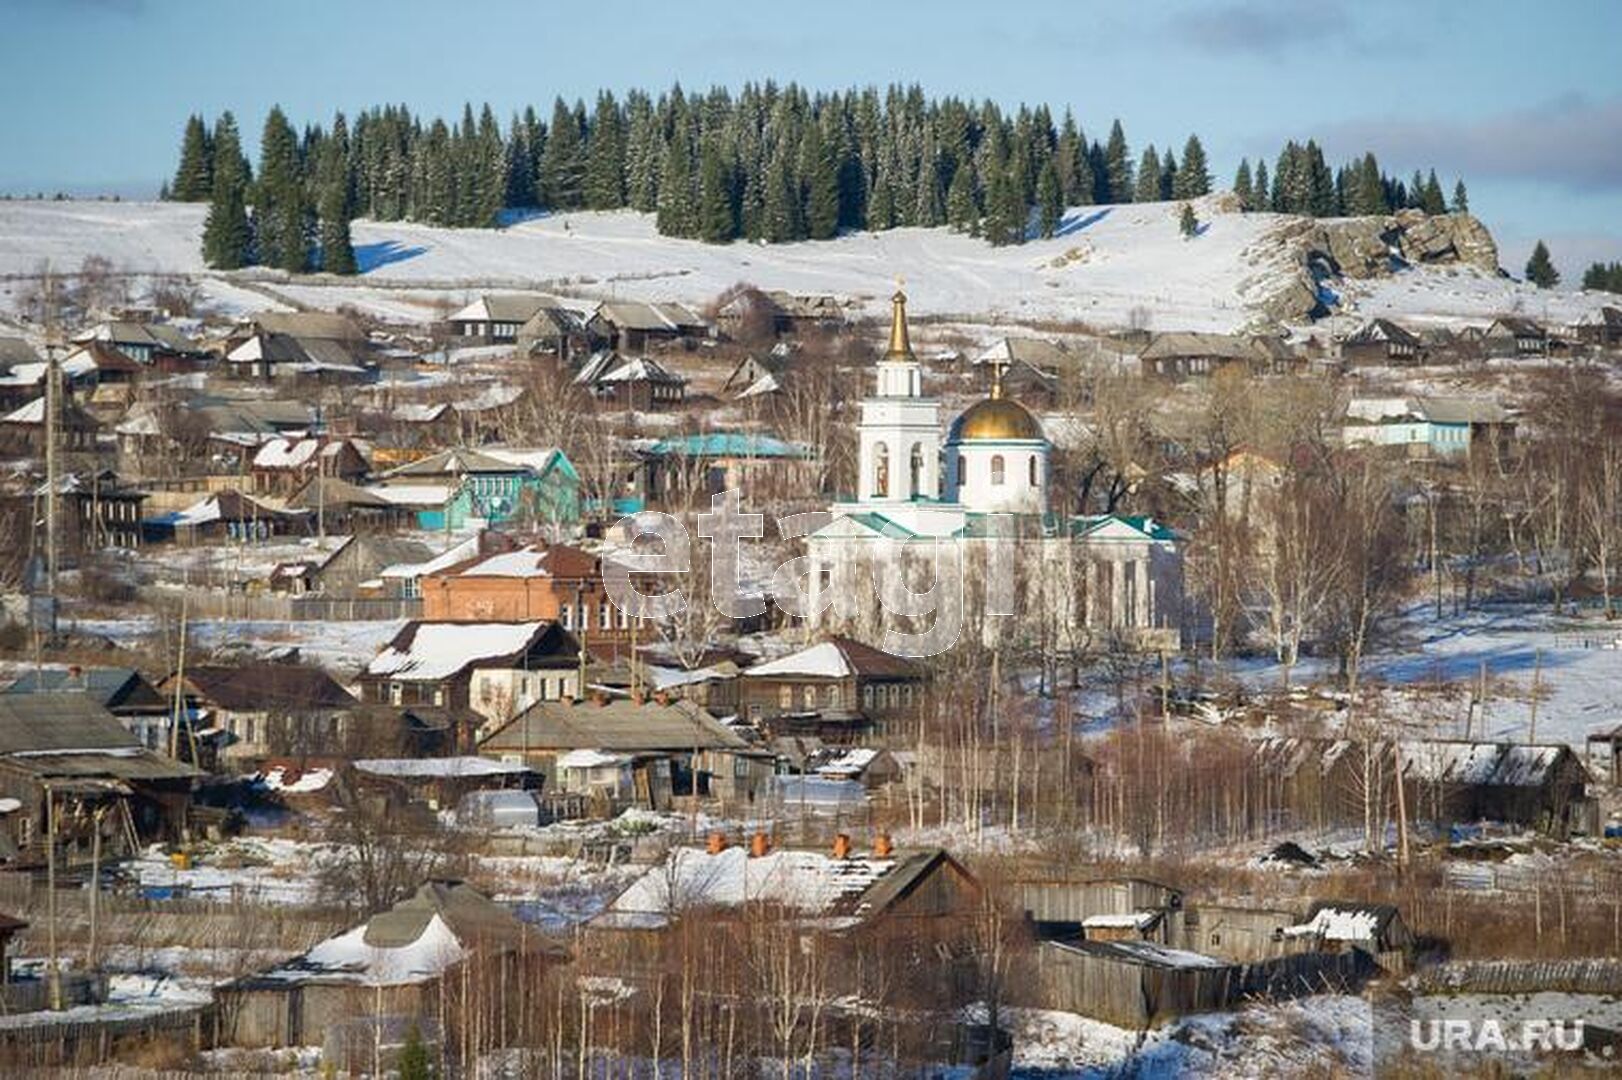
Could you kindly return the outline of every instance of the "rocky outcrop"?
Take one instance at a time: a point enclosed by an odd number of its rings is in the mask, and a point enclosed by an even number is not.
[[[1479,220],[1467,214],[1427,215],[1418,210],[1404,210],[1392,215],[1336,219],[1286,218],[1263,238],[1260,252],[1250,253],[1253,262],[1271,262],[1283,273],[1268,275],[1265,287],[1251,290],[1252,304],[1264,319],[1279,323],[1297,323],[1325,315],[1333,306],[1333,278],[1366,279],[1388,274],[1409,264],[1463,264],[1490,274],[1498,273],[1498,251],[1492,235]]]

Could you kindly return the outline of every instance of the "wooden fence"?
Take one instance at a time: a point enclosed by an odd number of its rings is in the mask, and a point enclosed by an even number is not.
[[[190,617],[272,622],[331,621],[395,621],[421,617],[422,603],[420,599],[394,598],[352,598],[251,594],[215,589],[192,588],[186,592],[186,606]],[[182,598],[177,590],[144,587],[138,590],[138,597],[146,603],[178,613]]]
[[[1545,991],[1616,995],[1622,994],[1622,958],[1585,958],[1532,961],[1454,961],[1426,971],[1420,976],[1420,986],[1427,991],[1449,993],[1527,994]]]

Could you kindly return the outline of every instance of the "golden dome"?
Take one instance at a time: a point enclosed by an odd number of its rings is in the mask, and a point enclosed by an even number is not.
[[[987,440],[1044,440],[1044,434],[1038,421],[1022,406],[1013,400],[998,396],[978,402],[962,413],[952,425],[949,436],[949,442]]]

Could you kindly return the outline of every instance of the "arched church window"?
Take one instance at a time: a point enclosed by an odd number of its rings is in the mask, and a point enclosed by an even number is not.
[[[922,477],[924,461],[921,444],[915,442],[912,446],[909,465],[910,471],[910,496],[916,497],[922,494]]]
[[[887,497],[889,493],[889,457],[887,444],[879,441],[874,448],[874,494],[879,497]]]
[[[1006,475],[1005,458],[999,454],[992,456],[990,463],[990,481],[993,486],[1000,486],[1005,483]]]
[[[1038,483],[1038,463],[1037,456],[1033,454],[1029,458],[1028,463],[1029,485],[1034,488]]]
[[[957,485],[962,486],[967,483],[967,470],[966,459],[963,454],[956,455],[956,469]]]

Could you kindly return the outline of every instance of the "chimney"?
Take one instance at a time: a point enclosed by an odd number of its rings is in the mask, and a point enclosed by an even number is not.
[[[598,690],[593,692],[592,698],[593,703],[599,707],[607,706],[608,696],[604,691]]]
[[[876,858],[889,858],[894,851],[891,836],[886,832],[881,831],[876,834],[873,845],[873,853]]]
[[[633,704],[639,707],[645,703],[645,698],[642,692],[639,690],[632,694],[632,700]]]
[[[668,706],[671,700],[668,691],[662,689],[655,692],[653,699],[659,706]]]
[[[571,707],[575,705],[576,701],[575,695],[571,693],[564,693],[560,699],[563,705]]]
[[[842,832],[837,834],[834,839],[832,853],[834,859],[843,860],[849,857],[851,846],[851,841],[848,834]]]
[[[713,831],[708,834],[706,846],[706,852],[710,855],[718,855],[726,850],[727,842],[725,834],[718,831]]]
[[[757,858],[764,856],[769,853],[771,846],[770,836],[764,831],[756,831],[751,837],[750,852],[751,856]]]

